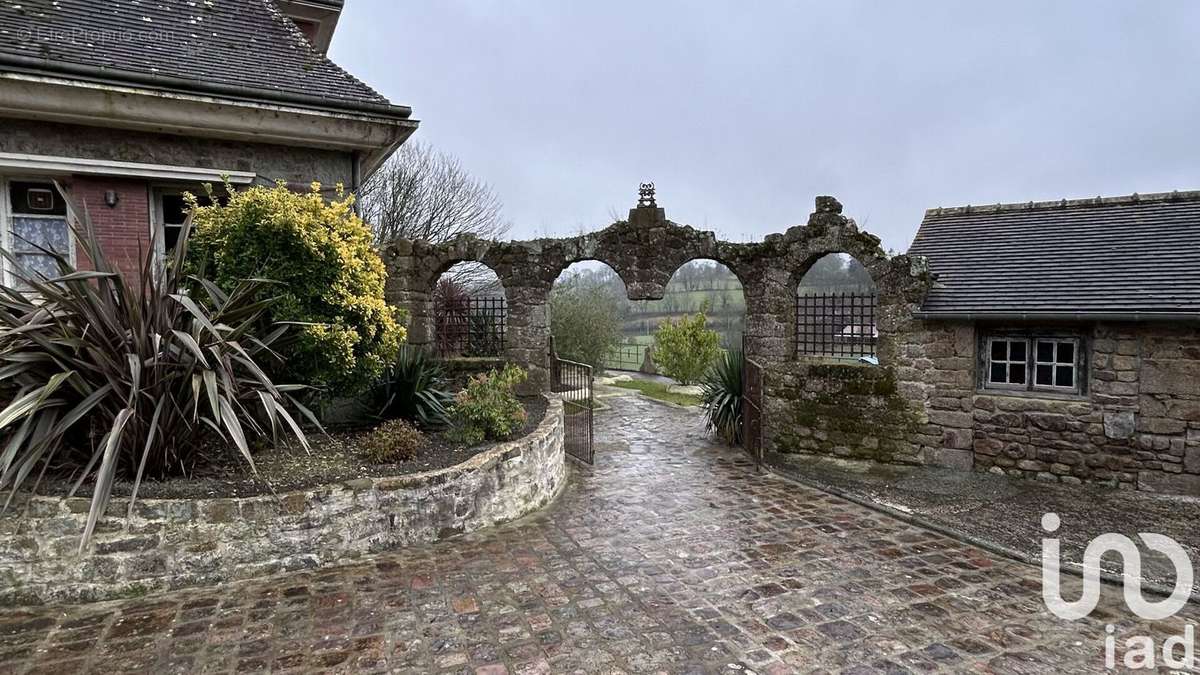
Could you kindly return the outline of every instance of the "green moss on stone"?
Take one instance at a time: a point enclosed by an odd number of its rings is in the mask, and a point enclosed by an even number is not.
[[[852,457],[888,463],[908,447],[907,440],[919,423],[919,417],[897,390],[895,374],[892,369],[858,364],[821,364],[807,365],[806,383],[776,393],[787,401],[782,422],[775,435],[776,450],[780,452],[802,452],[820,454],[833,454],[835,448],[849,448]]]

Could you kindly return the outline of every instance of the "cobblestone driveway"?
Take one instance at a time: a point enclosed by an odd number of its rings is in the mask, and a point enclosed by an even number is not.
[[[503,528],[337,568],[141,599],[83,606],[6,610],[0,617],[0,672],[202,672],[285,671],[516,673],[583,672],[910,672],[959,671],[1037,673],[1103,671],[1104,623],[1115,623],[1117,635],[1182,633],[1183,617],[1144,627],[1109,593],[1091,620],[1062,623],[1043,609],[1038,572],[804,487],[756,474],[739,453],[705,441],[696,414],[622,396],[597,418],[597,468],[578,470],[560,500],[541,514]]]

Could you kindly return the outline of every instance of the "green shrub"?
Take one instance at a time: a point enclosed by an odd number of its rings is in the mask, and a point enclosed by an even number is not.
[[[457,394],[451,411],[452,435],[458,441],[472,445],[488,440],[507,440],[520,431],[526,422],[527,414],[514,392],[515,387],[527,378],[526,371],[510,364],[501,371],[493,371],[471,377],[465,389]]]
[[[652,357],[660,372],[685,385],[691,385],[699,381],[709,369],[720,353],[720,335],[715,331],[706,328],[706,307],[694,315],[686,315],[676,320],[669,319],[660,324],[655,332]]]
[[[706,428],[732,446],[740,443],[742,437],[743,421],[742,415],[744,358],[741,350],[730,350],[725,353],[706,374],[702,386],[702,401],[705,408]]]
[[[416,459],[420,450],[427,446],[427,437],[408,421],[400,419],[384,421],[362,440],[362,456],[374,464],[396,463]]]
[[[428,428],[444,425],[448,420],[447,410],[454,397],[442,388],[444,375],[441,365],[421,349],[410,345],[401,345],[398,355],[385,376],[377,395],[381,403],[380,416],[385,417],[399,417]]]
[[[602,369],[605,360],[620,341],[620,305],[608,287],[572,280],[555,286],[550,297],[550,325],[555,351],[561,358],[587,364],[598,370]]]
[[[280,295],[268,310],[268,321],[302,323],[289,350],[283,372],[288,379],[320,386],[332,394],[354,394],[375,383],[393,358],[405,333],[384,298],[385,268],[372,246],[372,231],[352,212],[353,196],[327,202],[318,191],[318,184],[307,194],[292,193],[281,184],[271,188],[257,186],[241,191],[232,191],[226,205],[192,206],[196,226],[192,246],[192,265],[208,267],[220,288],[229,288],[242,279],[260,277],[279,281]]]
[[[303,387],[275,385],[263,371],[284,326],[260,334],[261,315],[272,299],[260,297],[273,285],[256,282],[228,283],[226,292],[202,277],[187,279],[182,272],[188,224],[173,255],[160,266],[148,255],[137,279],[127,279],[108,261],[82,209],[73,209],[84,216],[77,240],[94,271],[75,270],[65,257],[54,255],[60,275],[52,280],[23,269],[18,255],[2,250],[20,284],[29,287],[31,294],[0,286],[0,401],[8,401],[0,417],[6,448],[0,459],[0,488],[21,489],[28,478],[48,469],[77,476],[72,494],[88,479],[95,483],[80,549],[84,549],[108,503],[117,476],[133,478],[130,514],[143,477],[182,474],[205,459],[214,446],[236,447],[254,472],[250,446],[283,431],[307,448],[306,437],[285,406],[292,406],[313,418],[290,394]],[[197,288],[194,297],[186,292],[189,284]]]

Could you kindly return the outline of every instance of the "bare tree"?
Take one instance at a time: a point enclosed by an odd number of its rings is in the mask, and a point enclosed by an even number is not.
[[[510,230],[510,223],[502,218],[503,203],[489,184],[471,175],[457,158],[418,141],[405,144],[382,166],[364,182],[360,189],[359,198],[363,219],[371,225],[379,244],[386,244],[400,239],[419,240],[440,243],[468,233],[486,239],[500,239]]]
[[[383,245],[402,239],[427,241],[433,243],[449,241],[462,234],[472,234],[483,239],[502,239],[510,229],[510,223],[502,218],[503,204],[493,188],[464,169],[457,158],[418,141],[405,144],[361,185],[358,197],[362,217],[371,227],[378,244]],[[449,277],[473,294],[498,292],[499,286],[494,273],[480,263],[455,265]]]

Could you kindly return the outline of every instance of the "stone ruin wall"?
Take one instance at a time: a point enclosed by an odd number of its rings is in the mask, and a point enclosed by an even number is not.
[[[423,242],[398,242],[382,251],[389,270],[388,300],[410,312],[410,343],[422,345],[433,343],[432,291],[440,275],[456,263],[477,260],[494,270],[503,285],[509,308],[505,358],[530,369],[529,390],[546,390],[549,376],[549,330],[548,297],[553,282],[570,263],[596,259],[611,266],[624,282],[630,300],[661,299],[675,270],[692,259],[711,259],[726,265],[741,282],[746,303],[746,345],[748,357],[763,365],[766,372],[764,400],[766,446],[776,451],[855,456],[883,461],[922,462],[921,447],[910,440],[922,417],[907,396],[920,389],[910,381],[911,369],[899,368],[901,343],[891,337],[902,332],[925,293],[929,282],[923,260],[901,255],[888,258],[877,237],[859,230],[854,221],[842,215],[842,206],[833,197],[819,197],[807,223],[753,244],[718,241],[713,234],[667,221],[664,210],[652,204],[630,209],[629,217],[595,233],[578,237],[497,243],[464,236],[438,246]],[[849,253],[867,268],[879,289],[880,367],[795,358],[796,287],[811,265],[829,253]]]
[[[490,267],[502,281],[509,308],[505,359],[530,369],[529,392],[549,388],[549,292],[557,276],[573,262],[596,260],[609,264],[624,281],[630,300],[661,299],[676,268],[693,259],[712,259],[725,265],[740,279],[746,300],[746,354],[764,368],[763,439],[766,453],[794,453],[902,464],[927,464],[1063,482],[1092,481],[1165,492],[1200,494],[1200,340],[1193,331],[1142,326],[1103,325],[1095,327],[1089,396],[1069,401],[984,394],[976,387],[976,330],[970,323],[920,321],[914,317],[932,281],[923,257],[888,256],[877,238],[859,229],[833,197],[819,197],[807,223],[755,243],[726,243],[705,232],[669,221],[655,204],[631,209],[628,218],[597,232],[576,237],[495,243],[465,236],[445,244],[400,241],[382,251],[389,271],[388,300],[411,312],[410,341],[419,345],[433,342],[431,292],[439,276],[457,262],[478,261]],[[828,253],[849,253],[867,268],[879,291],[877,366],[816,357],[795,358],[796,288],[811,265]]]

